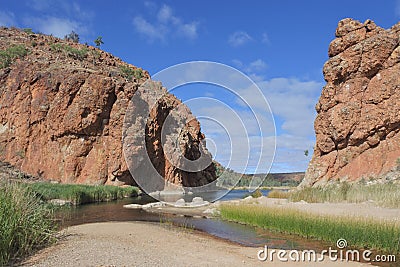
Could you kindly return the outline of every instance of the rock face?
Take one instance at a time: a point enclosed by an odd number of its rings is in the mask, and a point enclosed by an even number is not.
[[[147,72],[130,65],[107,53],[90,46],[68,42],[49,36],[38,34],[26,33],[16,29],[0,28],[0,49],[4,51],[11,47],[22,46],[28,51],[27,55],[14,57],[11,63],[0,69],[0,160],[8,162],[29,174],[66,183],[105,184],[135,184],[124,158],[122,145],[124,117],[129,101],[141,85],[145,82],[153,83],[154,90],[164,90],[161,84],[152,82]],[[148,154],[155,168],[165,179],[177,185],[196,186],[208,183],[216,179],[214,165],[210,164],[206,169],[196,173],[185,172],[172,165],[166,158],[159,140],[161,127],[170,110],[181,103],[174,95],[168,94],[159,100],[144,129],[140,129],[149,149]],[[179,139],[183,146],[183,155],[195,157],[201,149],[207,152],[199,124],[194,118],[185,128],[186,136]],[[130,153],[134,153],[144,147],[131,147]],[[191,113],[187,107],[186,112]]]
[[[400,179],[399,171],[400,167],[400,49],[399,45],[400,33],[400,23],[387,30],[378,27],[370,19],[363,23],[350,19],[345,19],[339,22],[336,32],[336,37],[329,46],[329,59],[325,64],[323,70],[326,83],[316,107],[317,117],[315,121],[316,143],[313,156],[301,186],[322,185],[330,181],[358,181],[362,179],[380,179],[387,180]]]

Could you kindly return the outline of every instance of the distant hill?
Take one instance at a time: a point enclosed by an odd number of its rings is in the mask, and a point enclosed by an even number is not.
[[[300,184],[303,179],[305,174],[304,172],[284,173],[274,173],[248,174],[244,174],[238,173],[230,169],[226,169],[219,162],[214,162],[217,172],[216,170],[217,175],[220,179],[219,186],[226,187],[230,187],[235,185],[237,187],[245,187],[249,186],[252,180],[255,179],[256,183],[253,182],[253,184],[258,184],[263,180],[261,186],[267,187],[284,186],[292,186],[294,187]]]

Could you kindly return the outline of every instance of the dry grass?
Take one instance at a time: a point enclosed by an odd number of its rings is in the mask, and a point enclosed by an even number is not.
[[[303,200],[310,203],[327,202],[335,203],[340,202],[359,203],[369,201],[373,201],[379,206],[391,208],[400,208],[400,184],[391,183],[381,184],[371,184],[371,185],[359,183],[351,184],[344,182],[343,183],[333,184],[323,187],[302,188],[302,189],[290,191],[286,197],[291,201],[299,201]]]

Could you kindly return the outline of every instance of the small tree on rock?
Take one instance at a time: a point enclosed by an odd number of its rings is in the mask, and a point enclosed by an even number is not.
[[[105,43],[102,41],[102,37],[100,36],[98,37],[96,37],[98,38],[94,40],[94,42],[96,46],[96,47],[100,49],[100,46]]]

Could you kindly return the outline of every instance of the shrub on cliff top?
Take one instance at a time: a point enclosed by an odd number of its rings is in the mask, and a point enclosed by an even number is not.
[[[77,43],[79,43],[79,36],[76,32],[72,31],[72,32],[64,36],[64,40],[71,41]]]

